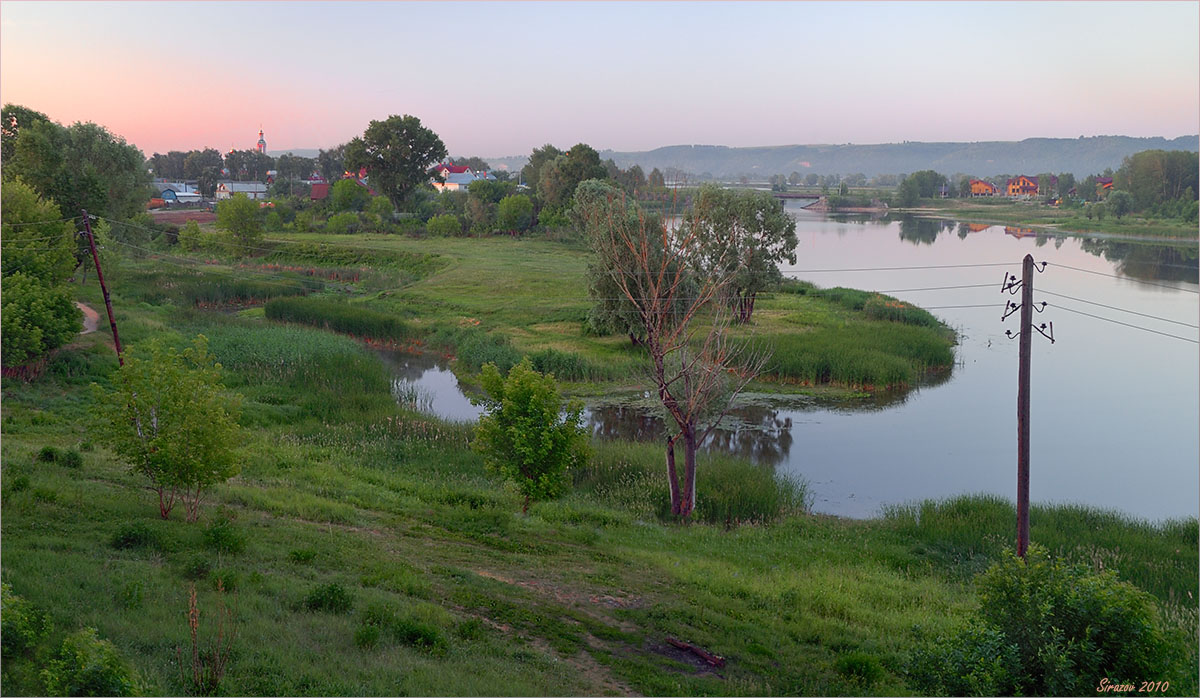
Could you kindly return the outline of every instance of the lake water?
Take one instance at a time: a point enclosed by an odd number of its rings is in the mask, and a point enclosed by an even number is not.
[[[1200,503],[1200,352],[1196,343],[1200,304],[1197,244],[1169,245],[1074,237],[1037,237],[1012,229],[911,218],[899,220],[823,216],[787,206],[797,219],[798,263],[783,272],[825,287],[840,285],[884,292],[931,310],[961,334],[954,369],[906,393],[833,403],[804,398],[774,399],[756,395],[706,446],[733,451],[805,478],[812,488],[816,512],[855,517],[875,516],[883,505],[983,491],[1015,499],[1017,346],[1004,332],[1017,329],[1018,314],[1001,323],[1003,274],[1019,272],[1026,253],[1050,265],[1034,279],[1035,301],[1051,304],[1034,319],[1054,323],[1055,344],[1034,335],[1031,398],[1031,498],[1035,503],[1071,502],[1115,509],[1152,521],[1198,514]],[[475,420],[480,410],[469,403],[446,366],[432,357],[389,357],[400,391],[428,411],[450,419]],[[635,406],[592,405],[587,416],[597,436],[661,440],[662,423],[653,411]],[[1103,317],[1140,328],[1129,327],[1079,313]]]

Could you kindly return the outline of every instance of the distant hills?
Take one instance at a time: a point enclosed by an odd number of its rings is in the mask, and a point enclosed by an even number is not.
[[[982,177],[1004,174],[1073,173],[1078,177],[1101,173],[1107,168],[1117,169],[1125,156],[1148,149],[1200,151],[1200,134],[1171,139],[1116,136],[1083,137],[1074,139],[1034,138],[1018,141],[944,142],[912,142],[866,145],[793,145],[740,148],[710,145],[676,145],[640,152],[600,151],[601,159],[613,159],[623,170],[637,163],[647,174],[653,169],[674,168],[694,176],[708,175],[717,178],[737,178],[743,176],[764,180],[772,174],[813,173],[821,175],[862,173],[867,176],[908,173],[929,169],[948,175],[961,174]],[[519,170],[528,160],[528,155],[485,158],[494,169]],[[318,149],[267,151],[274,156],[287,152],[307,157],[316,157]]]
[[[751,177],[765,179],[772,174],[813,173],[823,175],[864,173],[868,178],[880,174],[899,174],[931,169],[947,175],[958,173],[982,177],[1003,174],[1073,173],[1078,177],[1118,168],[1125,156],[1147,149],[1200,151],[1200,134],[1172,139],[1102,136],[1071,139],[1033,138],[1020,141],[950,142],[913,142],[867,145],[795,145],[739,148],[707,145],[677,145],[641,152],[601,151],[600,158],[613,160],[623,169],[638,163],[644,170],[675,168],[695,176],[709,175],[719,178]],[[527,157],[488,158],[494,168],[504,162],[510,169],[522,166]]]

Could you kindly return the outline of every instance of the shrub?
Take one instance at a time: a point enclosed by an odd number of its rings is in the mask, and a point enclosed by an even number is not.
[[[61,452],[57,448],[50,446],[45,446],[37,454],[37,460],[41,462],[55,462],[59,460],[61,456]]]
[[[351,234],[359,232],[360,226],[360,221],[357,213],[347,211],[333,215],[326,221],[326,232],[334,234]]]
[[[411,613],[400,615],[393,608],[380,604],[372,604],[363,613],[359,627],[355,634],[355,641],[358,646],[365,648],[374,647],[383,636],[389,637],[395,642],[432,652],[441,652],[447,647],[447,641],[439,628]]]
[[[160,547],[162,542],[158,531],[154,530],[144,522],[140,521],[124,525],[116,531],[110,541],[111,546],[118,549],[125,549],[145,547]]]
[[[883,677],[883,668],[878,657],[861,652],[852,652],[838,657],[834,665],[836,670],[844,676],[859,680],[868,687]]]
[[[82,457],[78,450],[71,449],[63,453],[61,463],[64,467],[76,469],[82,467]]]
[[[564,406],[555,379],[534,371],[527,358],[509,371],[507,378],[502,378],[495,364],[484,365],[480,380],[486,395],[483,402],[488,411],[480,419],[476,431],[475,448],[483,453],[487,467],[514,482],[524,498],[523,511],[527,512],[531,499],[555,498],[567,487],[566,471],[569,465],[587,460],[587,432],[582,423],[582,404],[575,400]]]
[[[313,588],[306,597],[303,604],[305,608],[311,611],[325,611],[339,614],[348,612],[354,603],[350,594],[337,582]]]
[[[41,673],[48,695],[90,696],[129,696],[138,694],[139,682],[137,676],[110,642],[98,638],[96,629],[87,628],[65,638],[55,657]]]
[[[185,562],[182,571],[185,578],[193,580],[205,579],[210,573],[212,565],[208,557],[203,554],[197,553]]]
[[[457,236],[462,234],[462,226],[457,216],[450,214],[442,214],[431,217],[428,221],[425,226],[428,233],[434,236]]]
[[[189,220],[180,231],[177,237],[177,242],[180,248],[189,251],[197,251],[202,247],[201,231],[197,222],[193,220]]]
[[[28,489],[31,483],[30,478],[26,475],[18,475],[12,479],[9,488],[11,492],[20,492]]]
[[[9,584],[5,583],[0,586],[0,654],[6,662],[19,655],[28,654],[48,635],[52,627],[47,615],[38,610],[31,602],[14,594]]]
[[[113,380],[116,389],[107,393],[93,383],[96,400],[96,432],[135,472],[146,476],[159,496],[159,513],[162,518],[168,518],[177,496],[183,498],[189,522],[198,519],[201,497],[207,488],[232,476],[238,470],[232,452],[240,432],[237,421],[240,405],[240,397],[226,394],[221,388],[221,368],[207,351],[207,338],[198,334],[191,347],[180,353],[173,348],[165,350],[160,342],[151,343],[148,355],[131,350]]]
[[[202,534],[206,546],[218,552],[233,554],[241,553],[246,547],[246,538],[244,533],[236,527],[232,521],[226,518],[221,518],[209,525]]]
[[[315,550],[311,549],[297,549],[289,552],[289,559],[293,562],[299,564],[307,564],[313,561],[317,554]]]
[[[979,579],[980,610],[970,627],[915,653],[909,672],[919,690],[934,693],[986,695],[1085,695],[1094,693],[1102,678],[1122,684],[1163,676],[1170,667],[1173,651],[1161,626],[1153,596],[1117,578],[1111,570],[1097,573],[1051,560],[1043,547],[1031,547],[1023,561],[1009,551]]]

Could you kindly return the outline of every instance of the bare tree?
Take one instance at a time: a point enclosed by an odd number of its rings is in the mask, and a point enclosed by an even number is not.
[[[760,372],[767,356],[751,354],[745,344],[734,342],[728,333],[731,316],[726,306],[720,303],[740,265],[735,261],[705,255],[699,235],[704,226],[684,225],[674,229],[660,218],[647,216],[638,206],[627,203],[622,193],[598,183],[582,187],[576,198],[576,210],[603,269],[609,271],[613,284],[634,308],[650,363],[650,376],[662,405],[677,428],[666,439],[666,462],[673,514],[686,519],[696,506],[696,450],[723,419],[737,394]],[[676,465],[676,442],[683,445],[684,467],[681,478]]]

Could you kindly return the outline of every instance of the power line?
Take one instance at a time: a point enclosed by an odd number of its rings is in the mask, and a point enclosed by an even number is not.
[[[79,217],[72,217],[70,218],[63,218],[51,220],[39,221],[32,221],[20,223],[12,223],[4,222],[3,227],[21,227],[35,225],[39,225],[71,221],[72,221]]]
[[[1101,320],[1131,328],[1140,330],[1185,341],[1195,344],[1200,344],[1200,341],[1151,329],[1088,313],[1056,304],[1055,303],[1052,307]]]
[[[920,270],[954,268],[971,268],[1005,266],[1012,266],[1012,262],[1001,262],[999,263],[986,263],[964,264],[907,266],[896,267],[855,268],[833,269],[788,269],[785,273],[813,273],[836,272],[855,272],[888,271]]]
[[[1085,273],[1088,273],[1116,279],[1132,279],[1136,282],[1142,284],[1187,292],[1200,295],[1200,291],[1141,280],[1131,277],[1115,275],[1097,271],[1079,268],[1052,262],[1045,262],[1048,264],[1054,264],[1059,267]]]
[[[994,283],[976,284],[930,287],[920,288],[898,289],[879,291],[875,291],[875,293],[890,293],[911,292],[958,289],[996,287]]]
[[[1194,329],[1200,329],[1200,326],[1136,311],[1121,308],[1096,302],[1078,298],[1059,293],[1048,291],[1040,288],[1037,293],[1043,293],[1079,302],[1081,302],[1121,312],[1127,313],[1161,321],[1180,325]]]

